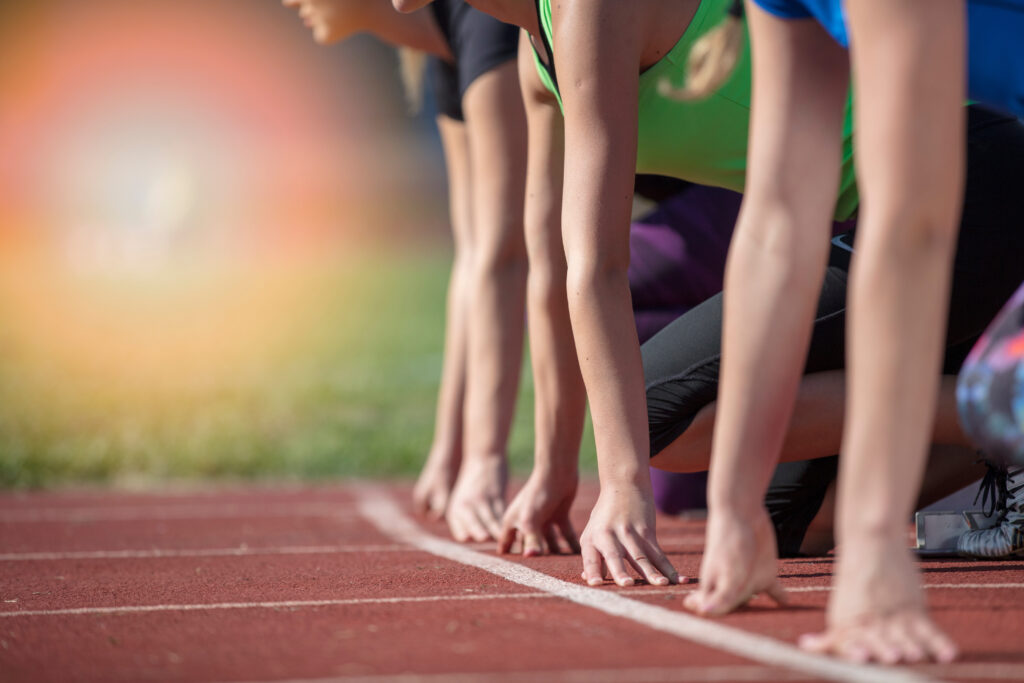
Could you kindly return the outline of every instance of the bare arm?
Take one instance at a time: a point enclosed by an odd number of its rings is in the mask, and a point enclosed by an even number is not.
[[[519,75],[528,124],[528,155],[525,215],[526,238],[529,257],[528,295],[529,332],[535,391],[535,460],[530,479],[512,502],[503,521],[500,551],[507,553],[518,536],[522,538],[524,555],[532,555],[559,550],[559,533],[572,550],[580,549],[568,515],[576,491],[578,459],[586,404],[586,396],[576,356],[566,297],[566,262],[561,239],[562,176],[564,159],[563,120],[554,97],[541,83],[534,64],[528,36],[523,34],[519,44]]]
[[[436,412],[434,437],[428,457],[414,489],[414,505],[417,511],[438,517],[444,514],[457,476],[462,456],[463,409],[465,397],[469,299],[472,288],[472,266],[473,260],[471,235],[472,193],[468,142],[464,123],[439,115],[437,122],[445,158],[449,191],[449,212],[454,241],[454,258],[448,287],[443,365]]]
[[[847,54],[812,20],[785,21],[772,16],[748,2],[753,62],[753,95],[746,193],[727,262],[725,286],[722,371],[710,467],[708,541],[701,568],[701,588],[687,599],[688,607],[704,613],[724,613],[747,601],[755,593],[766,592],[781,600],[774,535],[763,505],[764,494],[783,443],[803,369],[817,299],[826,265],[829,229],[839,181],[843,112],[848,83]]]
[[[904,522],[912,510],[919,492],[936,405],[953,256],[964,181],[965,10],[963,2],[847,1],[856,91],[858,95],[856,152],[863,202],[855,261],[850,280],[849,395],[838,491],[837,537],[840,547],[826,635],[804,642],[811,649],[888,663],[931,657],[944,662],[955,658],[956,648],[928,617],[916,564],[906,549]]]
[[[459,540],[499,538],[507,474],[506,451],[520,375],[523,347],[527,264],[523,224],[523,211],[526,153],[526,125],[515,62],[506,62],[476,79],[463,97],[473,186],[472,198],[474,258],[470,296],[468,359],[463,462],[446,516],[454,536]]]
[[[655,540],[655,521],[649,471],[649,448],[642,366],[632,312],[628,281],[630,211],[636,160],[638,79],[642,33],[634,7],[618,0],[555,6],[556,62],[565,112],[565,175],[562,221],[568,272],[567,285],[569,307],[576,347],[594,422],[602,492],[582,538],[585,579],[590,583],[600,583],[606,569],[620,586],[634,583],[626,568],[629,563],[651,583],[664,584],[677,576]]]

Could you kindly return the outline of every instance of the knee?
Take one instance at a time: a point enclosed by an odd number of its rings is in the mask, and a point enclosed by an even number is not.
[[[665,380],[648,384],[646,391],[651,457],[656,456],[690,429],[701,410],[714,402],[717,393],[718,375],[718,360],[711,363],[689,369],[683,375]]]

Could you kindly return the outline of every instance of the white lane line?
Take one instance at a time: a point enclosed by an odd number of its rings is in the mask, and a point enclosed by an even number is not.
[[[326,678],[292,679],[277,681],[272,683],[535,683],[539,681],[556,681],[560,683],[671,683],[743,681],[797,681],[816,680],[811,676],[779,668],[753,665],[737,665],[733,666],[709,666],[581,670],[554,670],[490,673],[401,674],[393,675],[349,676]]]
[[[990,589],[994,590],[999,589],[1024,589],[1024,583],[944,583],[940,584],[924,584],[922,588],[929,589],[949,589],[956,590],[979,589]],[[808,592],[825,592],[833,590],[831,586],[799,586],[795,587],[786,587],[786,591],[795,593]]]
[[[538,681],[557,681],[561,683],[685,683],[701,681],[719,682],[732,681],[794,681],[815,680],[815,676],[773,667],[753,665],[735,665],[731,666],[703,666],[668,668],[649,668],[586,670],[553,670],[498,673],[458,673],[351,676],[276,680],[268,683],[534,683]],[[978,680],[1024,680],[1024,666],[1011,664],[989,663],[954,663],[942,665],[925,665],[918,667],[918,671],[951,677]]]
[[[93,607],[44,610],[31,610],[0,612],[0,618],[48,616],[62,616],[167,612],[178,612],[243,609],[290,609],[343,606],[390,604],[425,603],[456,601],[475,601],[521,599],[545,599],[555,597],[544,593],[501,593],[497,594],[469,594],[445,596],[419,596],[383,598],[328,599],[322,600],[220,603],[198,604],[158,605]]]
[[[467,594],[372,598],[335,599],[329,600],[297,601],[247,602],[195,604],[90,607],[43,610],[0,611],[0,618],[32,616],[59,616],[105,614],[244,609],[292,609],[334,606],[419,603],[497,600],[546,599],[563,597],[552,593],[495,593],[491,594]],[[616,590],[616,594],[634,596],[638,598],[670,595],[680,597],[696,589],[680,587],[668,589],[664,588],[640,587],[636,588]],[[928,588],[1024,589],[1024,584],[937,584]],[[830,591],[830,586],[791,588],[795,592]],[[394,547],[408,552],[408,546]]]
[[[190,549],[143,549],[92,551],[44,552],[0,553],[0,562],[111,559],[189,558],[202,557],[235,557],[269,555],[306,555],[351,553],[408,552],[408,547],[400,544],[367,544],[361,545],[308,546],[260,547],[241,546],[226,548]]]
[[[355,514],[344,503],[204,504],[182,503],[173,505],[99,507],[53,508],[0,511],[0,523],[77,522],[112,521],[191,520],[250,518],[329,517],[336,520],[353,519]]]
[[[396,540],[455,562],[484,570],[512,582],[546,592],[609,615],[631,620],[649,628],[666,632],[684,639],[747,659],[774,666],[780,666],[830,680],[878,683],[905,683],[932,680],[911,670],[858,665],[808,653],[781,641],[727,626],[721,623],[630,599],[619,594],[563,581],[521,565],[465,548],[455,543],[429,535],[407,517],[401,508],[382,490],[363,489],[357,492],[359,512],[376,527]]]

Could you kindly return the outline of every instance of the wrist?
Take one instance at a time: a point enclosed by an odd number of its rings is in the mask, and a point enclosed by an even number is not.
[[[559,458],[544,456],[538,454],[535,458],[533,470],[534,476],[563,480],[578,478],[578,464],[575,458]]]

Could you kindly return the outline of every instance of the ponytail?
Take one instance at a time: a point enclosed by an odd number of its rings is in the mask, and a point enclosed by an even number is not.
[[[425,71],[427,60],[426,54],[421,51],[406,47],[400,47],[398,51],[400,74],[410,115],[420,113],[423,103]]]
[[[732,73],[741,55],[743,48],[744,28],[743,24],[744,14],[743,0],[733,0],[723,21],[699,38],[694,44],[689,54],[686,82],[684,86],[676,88],[666,79],[659,82],[658,90],[661,95],[673,99],[684,101],[702,99],[709,96],[724,84]]]

